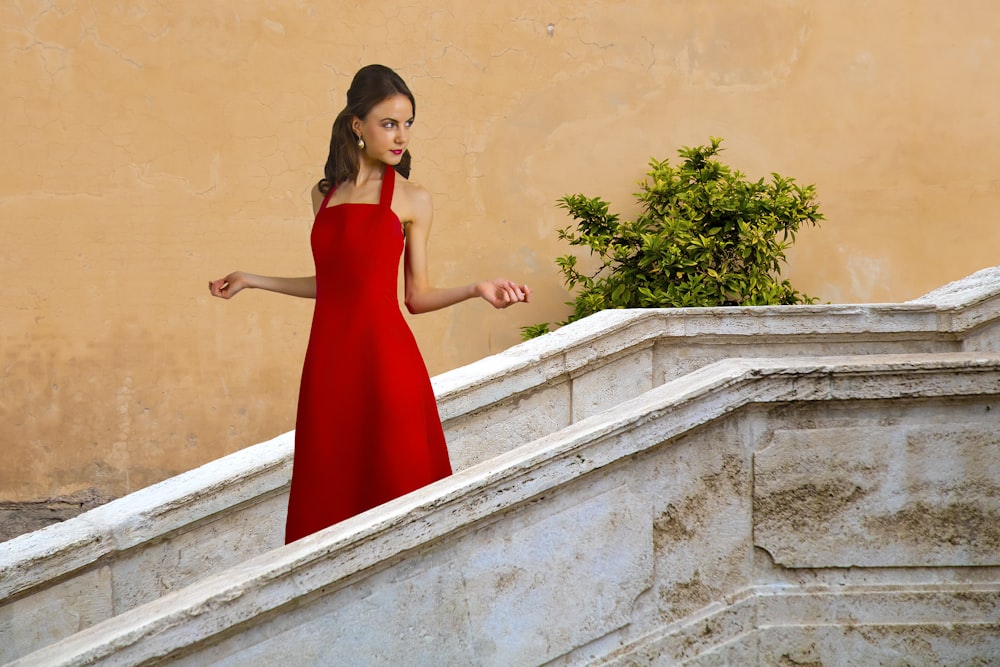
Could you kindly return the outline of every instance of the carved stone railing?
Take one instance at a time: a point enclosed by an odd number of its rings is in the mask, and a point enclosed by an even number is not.
[[[921,355],[729,360],[718,362],[303,540],[262,555],[29,654],[14,665],[140,664],[163,660],[176,664],[350,664],[361,655],[386,664],[536,665],[541,664],[888,664],[904,655],[910,664],[978,664],[1000,653],[1000,354],[944,353]]]
[[[796,355],[914,353],[996,350],[1000,342],[996,329],[1000,307],[1000,268],[995,266],[907,304],[625,311],[606,311],[490,358],[433,378],[455,470],[460,471],[500,455],[543,434],[553,433],[720,359],[732,357],[787,357]],[[293,436],[288,433],[115,501],[66,522],[0,544],[0,660],[14,658],[280,546]]]

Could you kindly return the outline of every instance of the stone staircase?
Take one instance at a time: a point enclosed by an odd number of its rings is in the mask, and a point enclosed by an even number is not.
[[[647,664],[843,664],[849,655],[869,664],[987,664],[1000,658],[1000,372],[1000,269],[994,267],[905,304],[606,312],[434,379],[456,475],[291,545],[280,547],[292,436],[283,435],[43,530],[0,544],[0,661],[18,665],[171,664]]]

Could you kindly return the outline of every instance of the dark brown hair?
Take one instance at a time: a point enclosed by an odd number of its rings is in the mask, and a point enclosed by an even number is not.
[[[415,116],[415,99],[403,79],[391,69],[382,65],[373,64],[364,67],[355,74],[347,94],[347,104],[334,121],[331,136],[329,156],[324,169],[324,178],[318,182],[319,190],[325,195],[333,186],[356,177],[359,169],[359,152],[351,125],[353,117],[364,118],[374,106],[388,98],[398,94],[404,95],[410,100]],[[406,149],[399,164],[395,166],[396,171],[405,177],[409,176],[411,160],[410,152]]]

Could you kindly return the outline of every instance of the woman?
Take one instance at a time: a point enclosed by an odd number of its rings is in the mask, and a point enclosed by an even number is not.
[[[295,451],[285,539],[288,543],[451,474],[451,468],[429,376],[414,339],[400,311],[396,296],[399,256],[404,253],[405,305],[411,313],[428,312],[479,296],[498,309],[530,299],[529,287],[499,278],[446,289],[430,286],[426,251],[433,213],[429,191],[407,180],[411,160],[407,147],[415,112],[415,99],[403,80],[388,67],[373,65],[362,68],[355,76],[347,95],[347,105],[334,122],[325,176],[312,191],[315,217],[311,238],[316,275],[296,278],[268,277],[238,271],[208,284],[212,294],[227,299],[250,287],[317,300],[302,374],[296,423]]]

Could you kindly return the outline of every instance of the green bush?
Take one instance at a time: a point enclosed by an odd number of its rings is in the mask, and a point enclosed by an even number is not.
[[[653,159],[637,198],[643,209],[635,221],[622,222],[604,200],[576,194],[563,197],[557,205],[568,210],[577,224],[558,231],[559,237],[575,246],[586,246],[599,260],[599,269],[590,275],[580,272],[574,254],[556,259],[567,287],[579,290],[571,304],[575,309],[563,325],[604,309],[654,307],[737,306],[811,303],[816,300],[794,289],[787,280],[780,280],[780,267],[802,224],[816,225],[824,216],[819,212],[814,185],[798,186],[793,179],[772,173],[770,180],[747,181],[745,175],[716,160],[722,140],[712,137],[709,146],[684,147],[677,152],[683,159],[678,167]],[[546,323],[521,328],[524,338],[531,338],[549,331]]]

